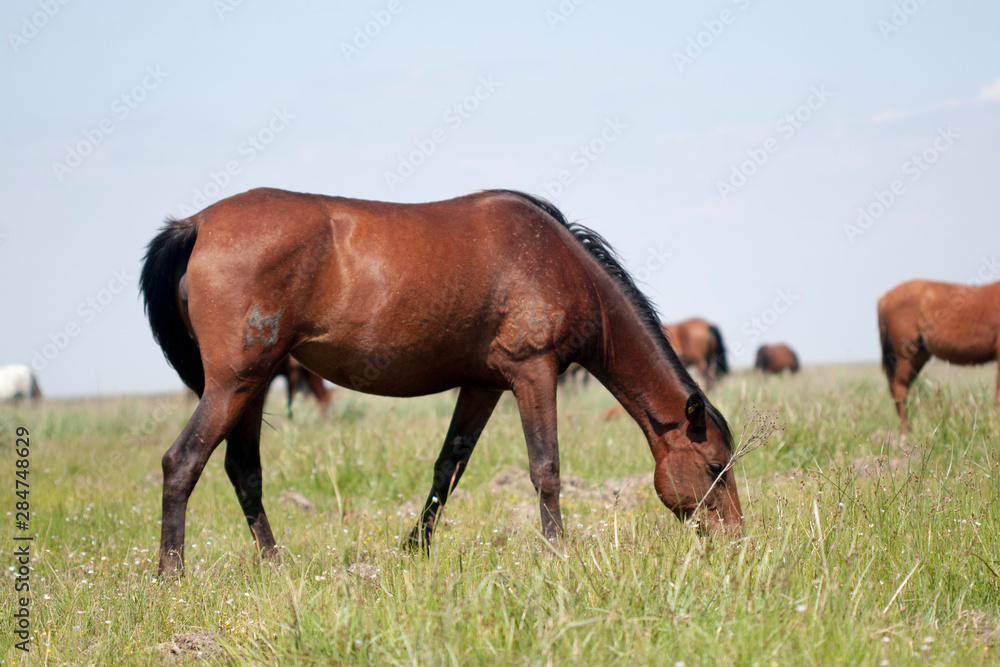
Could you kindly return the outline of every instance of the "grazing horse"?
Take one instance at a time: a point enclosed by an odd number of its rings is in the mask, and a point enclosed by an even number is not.
[[[786,344],[762,345],[758,350],[756,355],[755,368],[763,373],[779,374],[787,370],[794,374],[798,371],[800,367],[798,358],[795,352]]]
[[[879,298],[877,307],[882,353],[882,363],[900,420],[902,433],[906,434],[908,427],[905,404],[908,389],[925,363],[933,356],[953,364],[969,365],[986,363],[1000,358],[1000,282],[979,286],[915,280],[901,284]],[[995,405],[1000,405],[1000,375],[998,375]]]
[[[728,373],[728,366],[725,347],[719,329],[702,318],[694,318],[675,324],[664,325],[663,329],[671,345],[685,367],[695,365],[704,380],[706,389],[710,389],[719,377]]]
[[[36,403],[41,399],[41,393],[36,378],[28,366],[22,365],[7,365],[0,368],[0,402],[30,399]]]
[[[285,377],[288,388],[288,416],[292,417],[292,406],[294,394],[298,392],[314,395],[320,404],[320,413],[325,415],[331,402],[332,394],[323,383],[323,379],[303,366],[290,356],[286,356],[283,360],[278,363],[272,375],[272,381],[279,376]]]
[[[743,525],[735,477],[728,465],[733,457],[732,435],[726,422],[683,368],[660,329],[654,309],[599,234],[570,222],[549,202],[514,191],[487,191],[437,203],[397,204],[257,189],[221,201],[188,219],[169,222],[150,243],[141,273],[141,287],[153,334],[181,378],[202,397],[189,422],[164,456],[160,572],[182,569],[187,501],[213,449],[227,439],[225,465],[254,538],[264,557],[276,557],[275,541],[263,507],[259,445],[264,392],[276,366],[288,353],[333,383],[380,396],[410,397],[459,388],[458,399],[421,516],[406,542],[407,547],[427,550],[438,513],[462,475],[476,443],[504,390],[514,392],[527,445],[530,478],[539,495],[543,536],[554,541],[562,535],[556,405],[557,376],[574,360],[586,368],[622,403],[646,435],[655,464],[654,487],[661,501],[681,519],[694,519],[702,531]]]

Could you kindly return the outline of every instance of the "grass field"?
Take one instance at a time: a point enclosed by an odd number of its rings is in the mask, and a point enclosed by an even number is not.
[[[195,405],[180,397],[50,401],[38,406],[0,407],[7,568],[11,568],[14,526],[14,429],[31,429],[32,651],[28,657],[13,648],[14,573],[3,588],[2,649],[6,664],[95,665],[191,662],[195,652],[170,653],[174,635],[200,636],[208,664],[443,664],[808,665],[995,664],[1000,650],[1000,519],[992,506],[998,490],[998,417],[992,407],[995,366],[964,370],[932,363],[911,393],[912,435],[902,444],[884,379],[876,365],[808,368],[795,377],[767,378],[736,372],[710,394],[739,434],[747,405],[776,410],[784,430],[736,465],[747,525],[741,540],[699,540],[661,505],[641,475],[652,472],[652,459],[637,427],[626,418],[605,422],[601,416],[613,399],[598,385],[560,393],[561,468],[571,482],[562,497],[567,537],[555,550],[541,539],[534,502],[518,469],[526,469],[526,453],[514,402],[505,396],[473,457],[459,494],[449,503],[430,560],[398,549],[425,495],[455,397],[449,394],[409,400],[380,399],[339,390],[330,418],[321,420],[313,403],[298,401],[293,422],[286,419],[278,396],[273,396],[262,445],[265,503],[284,556],[279,567],[259,563],[218,450],[188,504],[187,573],[178,583],[156,580],[160,509],[159,460]],[[617,506],[606,479],[629,481]]]

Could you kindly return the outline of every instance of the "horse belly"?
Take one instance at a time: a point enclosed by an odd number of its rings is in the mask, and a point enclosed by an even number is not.
[[[933,339],[925,342],[926,348],[933,356],[953,364],[962,365],[974,365],[987,363],[997,359],[997,348],[993,345],[987,345],[980,341],[942,340]]]
[[[401,397],[427,395],[467,385],[500,389],[506,389],[502,377],[487,366],[485,354],[469,354],[481,346],[474,344],[452,344],[449,351],[437,346],[419,345],[408,345],[404,342],[358,345],[346,345],[333,342],[314,341],[301,344],[292,353],[305,367],[337,385],[353,390],[371,394]]]
[[[921,328],[924,345],[933,356],[948,362],[961,365],[970,365],[986,363],[997,358],[997,329],[985,312],[971,304],[944,302],[925,309]]]

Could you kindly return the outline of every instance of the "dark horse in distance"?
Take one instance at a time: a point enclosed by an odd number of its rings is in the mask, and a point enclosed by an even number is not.
[[[722,337],[718,327],[701,318],[693,318],[679,323],[664,325],[664,332],[684,366],[695,366],[704,379],[705,389],[710,389],[719,378],[727,373],[729,369]]]
[[[289,418],[291,417],[293,400],[296,393],[303,393],[314,396],[319,403],[321,414],[325,415],[329,408],[332,398],[332,392],[323,384],[323,379],[303,366],[291,356],[287,356],[277,364],[273,372],[272,380],[280,376],[286,378],[288,395],[287,401]]]
[[[957,365],[983,364],[1000,358],[1000,282],[979,286],[914,280],[902,284],[887,292],[879,299],[877,308],[882,352],[882,363],[901,423],[901,431],[905,434],[908,428],[905,402],[909,387],[931,355]],[[1000,371],[998,371],[997,388],[994,405],[1000,405]]]
[[[728,425],[684,369],[662,333],[655,311],[600,235],[570,222],[549,202],[513,191],[487,191],[437,203],[396,204],[258,189],[223,200],[186,220],[170,221],[149,245],[141,276],[141,287],[153,334],[182,380],[202,397],[189,422],[164,456],[160,572],[182,569],[187,501],[212,451],[226,438],[225,466],[256,543],[265,557],[276,557],[275,541],[263,507],[259,445],[264,395],[275,365],[289,354],[335,384],[378,395],[408,397],[460,388],[454,414],[434,469],[430,494],[407,545],[427,549],[438,513],[464,471],[479,436],[504,390],[514,392],[527,446],[530,478],[539,495],[543,534],[553,541],[562,535],[556,407],[557,375],[578,361],[622,403],[644,432],[655,462],[654,487],[661,501],[681,519],[695,518],[702,530],[743,525],[732,461],[733,445]]]
[[[799,371],[800,365],[796,354],[787,344],[774,344],[759,346],[756,356],[755,369],[764,373],[780,374],[786,370],[793,374]]]

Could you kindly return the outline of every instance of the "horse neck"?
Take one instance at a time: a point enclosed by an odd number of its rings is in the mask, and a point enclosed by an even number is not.
[[[624,307],[606,310],[604,315],[605,323],[602,329],[603,340],[589,369],[615,397],[640,426],[652,445],[661,425],[683,421],[686,403],[690,390],[685,387],[666,354],[632,307],[627,302]]]

